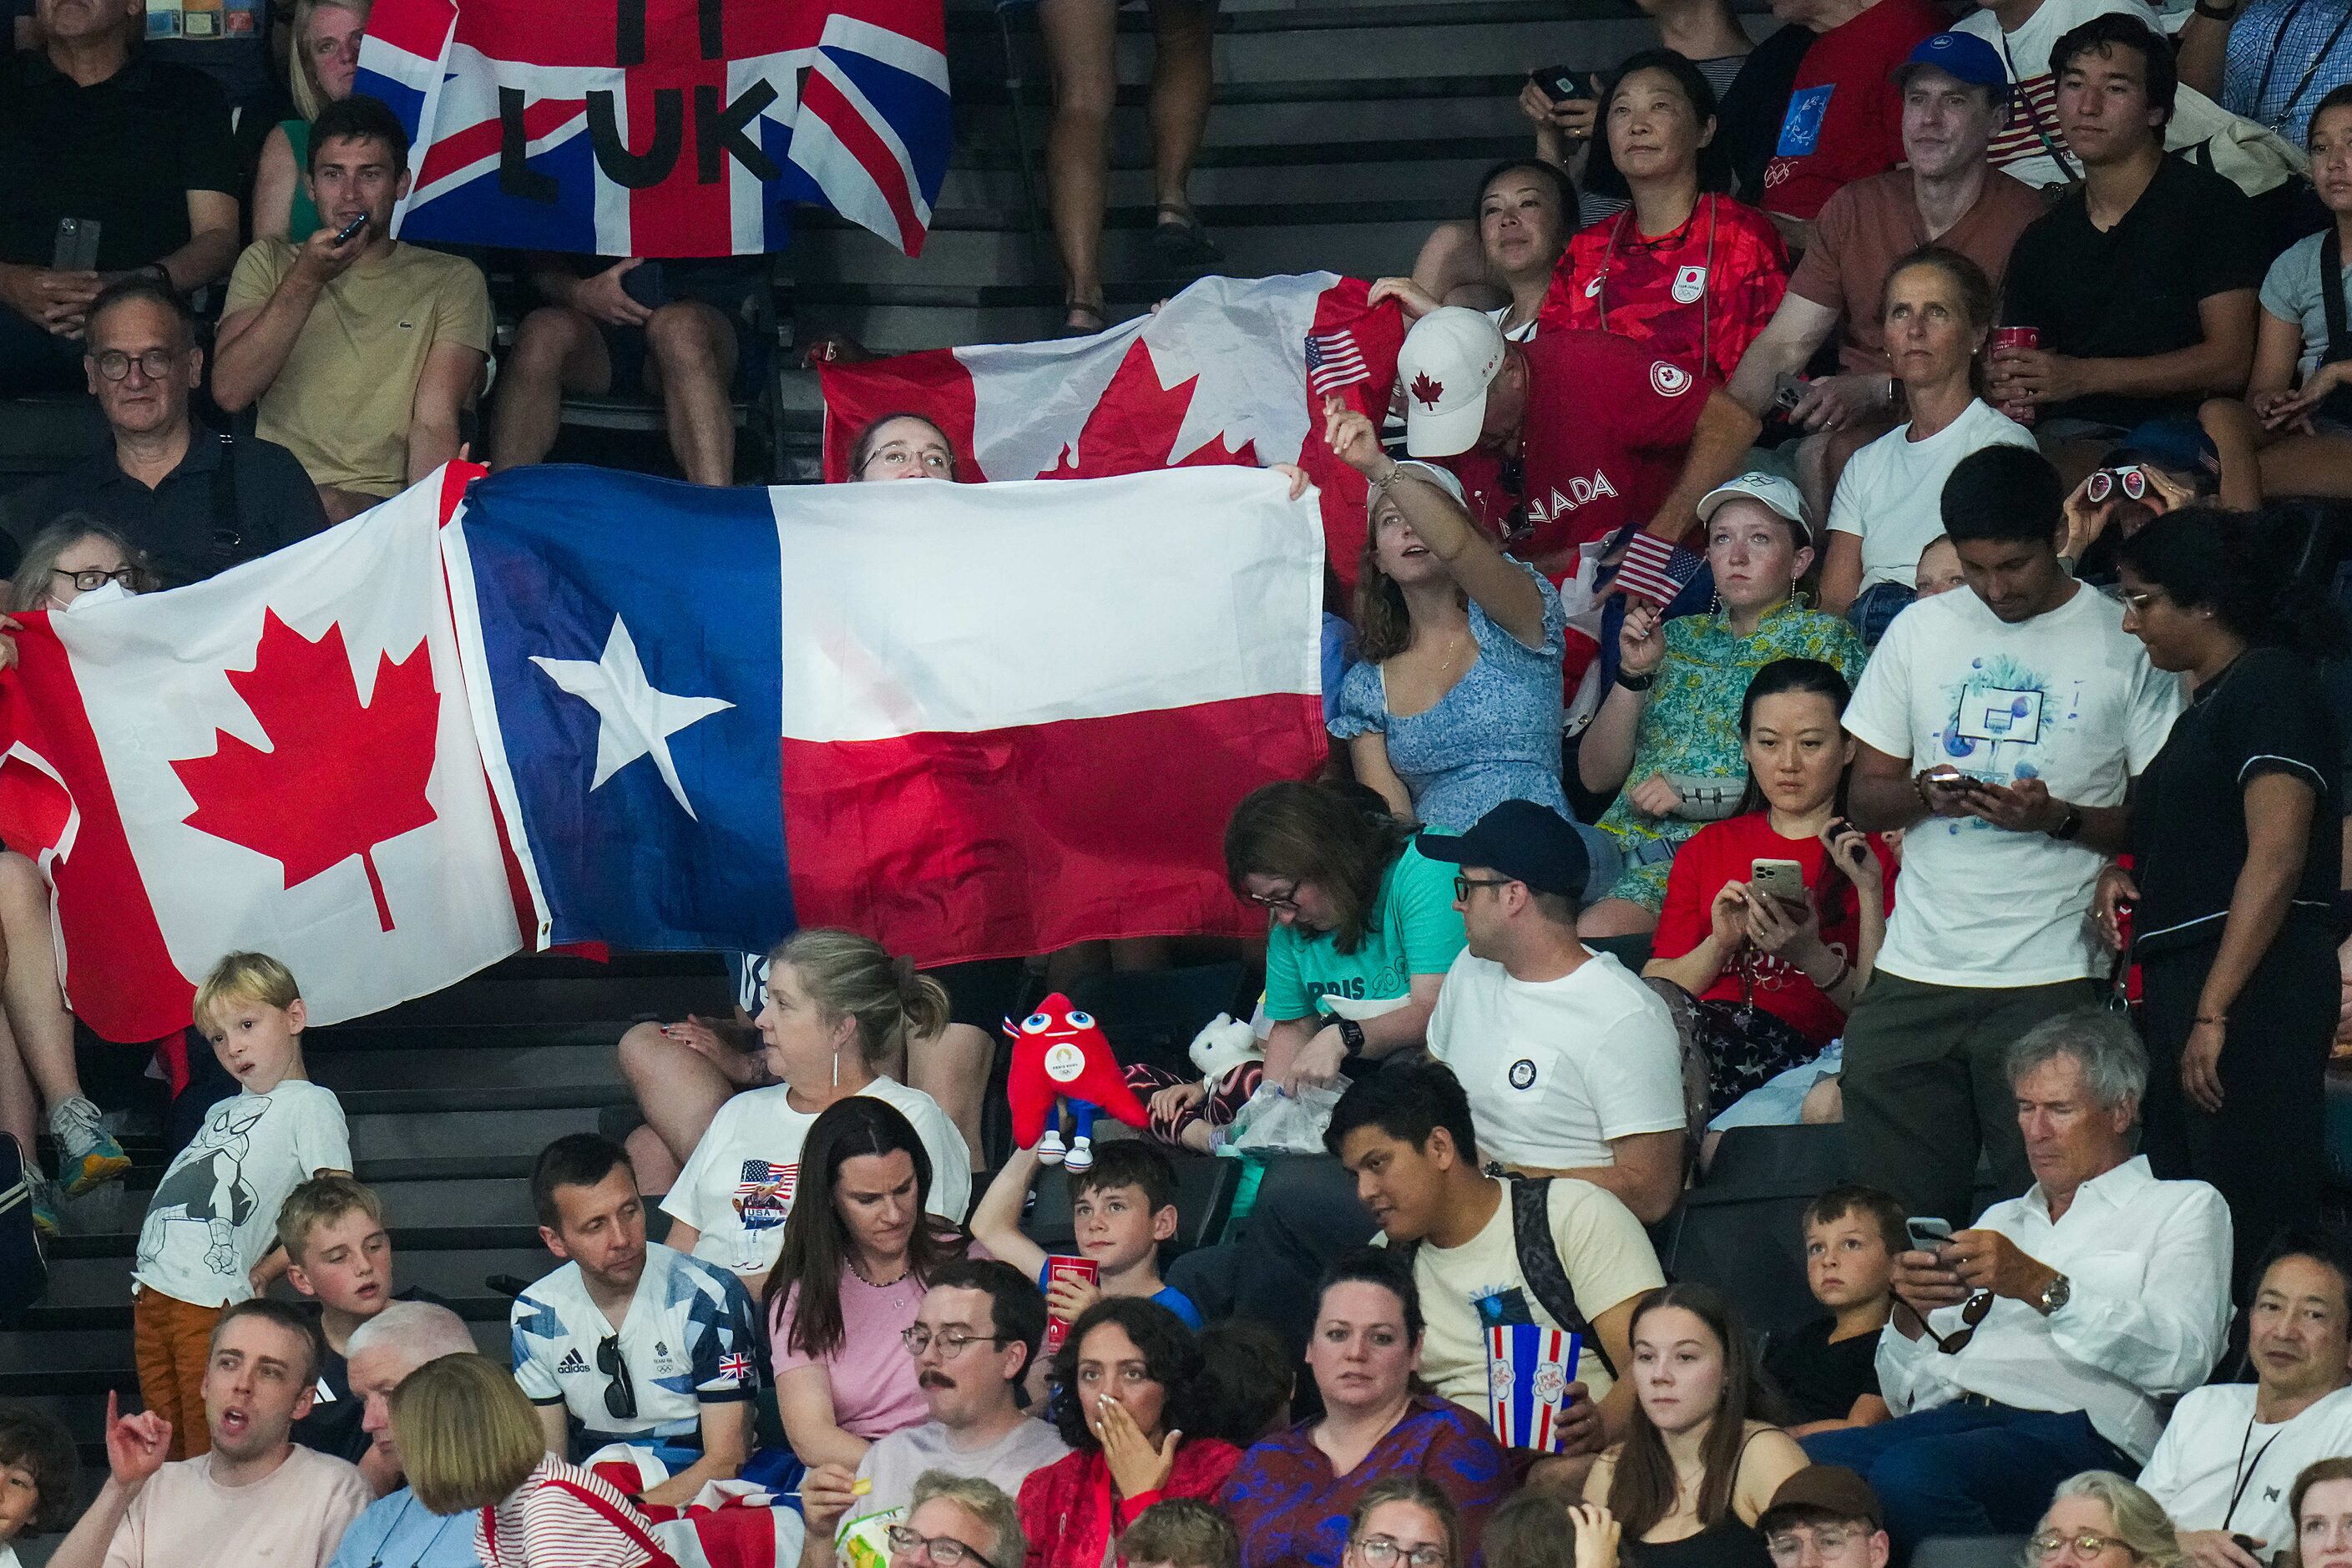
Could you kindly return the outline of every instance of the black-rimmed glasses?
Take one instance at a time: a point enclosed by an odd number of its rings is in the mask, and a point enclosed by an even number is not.
[[[149,380],[161,380],[170,374],[181,357],[180,350],[151,349],[134,355],[120,350],[103,351],[89,356],[100,376],[110,382],[121,382],[126,378],[132,364],[136,364]]]
[[[615,1335],[601,1341],[596,1352],[596,1369],[610,1380],[604,1392],[604,1402],[609,1415],[618,1420],[635,1420],[637,1415],[637,1405],[631,1378]]]
[[[68,578],[73,583],[78,592],[85,594],[95,592],[109,582],[114,582],[130,590],[134,587],[136,569],[127,566],[121,569],[110,570],[95,568],[79,570],[50,568],[52,574]]]
[[[1248,892],[1244,895],[1248,900],[1270,910],[1297,913],[1299,908],[1297,899],[1297,886],[1295,882],[1286,892],[1269,894]]]
[[[1453,884],[1457,900],[1466,900],[1470,896],[1472,889],[1479,888],[1498,888],[1510,885],[1515,879],[1501,878],[1485,879],[1474,878],[1464,875],[1458,875],[1454,878]]]
[[[960,1568],[967,1563],[979,1564],[981,1568],[997,1568],[989,1559],[975,1549],[951,1537],[926,1537],[902,1523],[887,1526],[885,1533],[895,1552],[925,1558],[939,1568]]]

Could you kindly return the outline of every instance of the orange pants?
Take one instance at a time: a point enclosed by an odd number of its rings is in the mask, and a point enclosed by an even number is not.
[[[134,1361],[144,1407],[171,1423],[169,1459],[182,1459],[206,1453],[211,1446],[203,1388],[212,1333],[225,1309],[187,1304],[142,1285],[134,1297]]]

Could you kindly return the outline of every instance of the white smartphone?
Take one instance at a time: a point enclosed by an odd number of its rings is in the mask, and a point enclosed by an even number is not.
[[[1759,858],[1751,862],[1751,888],[1756,892],[1769,895],[1800,910],[1807,905],[1807,893],[1800,862],[1786,859]]]

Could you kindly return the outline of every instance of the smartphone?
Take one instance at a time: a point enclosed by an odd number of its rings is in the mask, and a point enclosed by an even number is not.
[[[1801,403],[1809,389],[1809,378],[1794,373],[1783,372],[1775,375],[1772,409],[1784,416],[1793,413]]]
[[[1938,1216],[1909,1216],[1906,1222],[1907,1235],[1914,1250],[1934,1252],[1952,1240],[1954,1233],[1949,1222]]]
[[[1948,765],[1930,770],[1927,775],[1928,781],[1936,785],[1955,789],[1964,793],[1982,793],[1990,787],[1986,783]]]
[[[1564,64],[1539,68],[1530,73],[1530,79],[1555,102],[1570,100],[1591,100],[1595,96],[1585,73]]]
[[[1751,888],[1757,892],[1769,895],[1801,910],[1807,905],[1807,895],[1801,864],[1795,860],[1759,858],[1751,862]]]
[[[333,242],[336,246],[347,245],[365,226],[368,220],[365,213],[354,216],[335,235]]]
[[[69,217],[58,218],[54,236],[52,268],[60,271],[90,271],[96,268],[102,225],[98,219]]]

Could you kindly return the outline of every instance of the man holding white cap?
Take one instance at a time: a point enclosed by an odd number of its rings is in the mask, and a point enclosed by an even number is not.
[[[1666,570],[1673,547],[1696,526],[1696,504],[1707,491],[1738,472],[1760,426],[1727,394],[1621,336],[1585,331],[1547,331],[1527,343],[1507,343],[1493,320],[1475,310],[1444,306],[1423,316],[1408,332],[1397,363],[1406,399],[1407,450],[1413,458],[1443,459],[1465,482],[1473,511],[1502,535],[1506,548],[1555,582],[1593,576],[1603,551],[1622,549],[1616,585],[1664,605],[1682,586]]]

